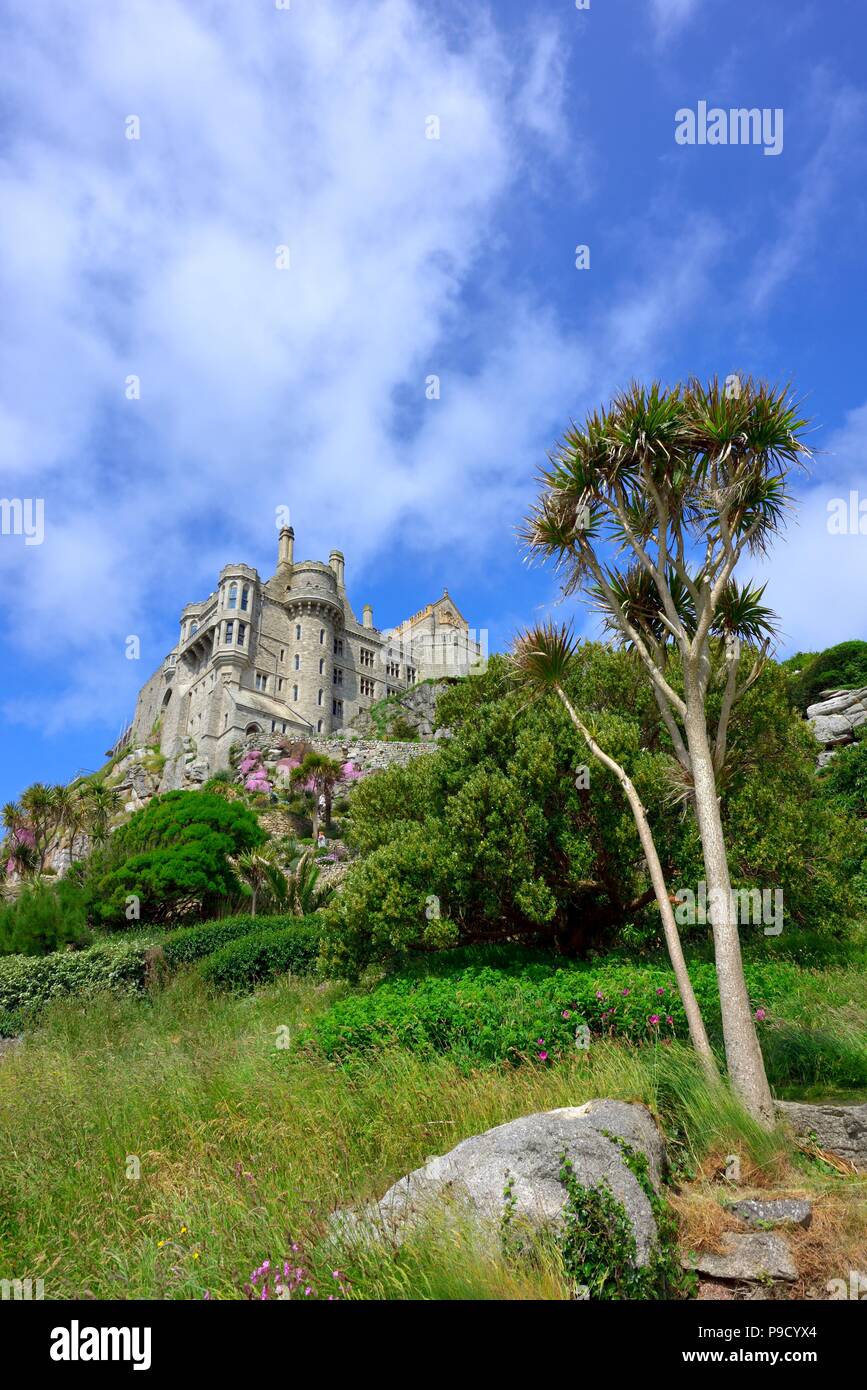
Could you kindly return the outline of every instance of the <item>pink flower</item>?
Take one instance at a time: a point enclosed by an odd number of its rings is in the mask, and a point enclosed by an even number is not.
[[[766,1017],[766,1011],[764,1008],[760,1008],[755,1011],[755,1017],[757,1021],[763,1021]]]
[[[670,1015],[666,1015],[666,1023],[671,1026],[673,1026],[673,1017]]]
[[[539,1060],[544,1062],[548,1060],[549,1054],[545,1051],[540,1051],[537,1055]]]
[[[563,1018],[568,1020],[571,1016],[571,1010],[563,1010],[561,1015]]]
[[[665,991],[664,987],[657,987],[656,992],[657,996],[661,996],[664,995]]]
[[[602,1000],[604,1000],[605,996],[603,992],[597,990],[596,994],[596,998]]]
[[[660,1018],[658,1014],[653,1014],[648,1018],[648,1023],[655,1026],[659,1024]]]
[[[621,992],[621,993],[623,997],[627,997],[630,993],[631,992],[629,988],[624,988]]]

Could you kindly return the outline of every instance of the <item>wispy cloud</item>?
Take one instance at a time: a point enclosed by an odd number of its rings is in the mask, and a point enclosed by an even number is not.
[[[650,0],[650,13],[657,40],[666,40],[678,34],[690,21],[699,8],[702,0]]]

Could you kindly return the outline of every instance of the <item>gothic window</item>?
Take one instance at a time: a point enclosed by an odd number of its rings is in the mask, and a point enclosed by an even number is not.
[[[249,604],[249,587],[245,585],[242,589],[240,606],[242,611],[247,611]]]
[[[343,701],[339,699],[334,699],[332,703],[332,712],[334,716],[342,716],[343,710]]]
[[[237,645],[243,646],[245,641],[246,624],[242,622],[238,622]]]
[[[237,608],[238,587],[237,583],[233,583],[229,586],[228,597],[228,606],[231,610]]]
[[[326,637],[325,629],[320,629],[319,640],[321,645],[323,645],[325,641],[325,635]]]
[[[318,705],[322,706],[323,702],[323,690],[319,688],[318,695]]]
[[[340,668],[334,668],[333,675],[333,684],[340,686],[343,684],[343,670]]]
[[[317,722],[317,732],[322,733],[323,722],[320,718]]]
[[[293,701],[297,701],[299,697],[298,694],[298,689],[299,689],[296,683],[293,687]]]
[[[319,673],[322,674],[324,673],[324,669],[325,663],[324,658],[320,658],[319,665]]]
[[[301,640],[301,624],[295,624],[295,636],[296,640]]]
[[[226,644],[232,644],[234,633],[234,620],[227,620],[225,626],[225,637],[224,639]]]
[[[334,638],[333,648],[334,654],[343,656],[343,640],[339,638]]]

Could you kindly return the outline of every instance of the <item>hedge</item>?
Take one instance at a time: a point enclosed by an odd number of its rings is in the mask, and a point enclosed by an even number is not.
[[[405,973],[388,980],[370,993],[350,996],[338,1002],[311,1025],[306,1038],[330,1058],[396,1045],[423,1052],[446,1052],[477,1063],[528,1058],[547,1060],[580,1047],[585,1027],[592,1036],[609,1036],[632,1042],[687,1038],[686,1020],[671,971],[660,965],[628,963],[565,966],[535,961],[507,966],[460,965],[451,972],[441,966],[432,974]],[[748,964],[747,980],[752,1006],[770,1019],[774,1000],[791,993],[801,972],[791,963]],[[690,965],[690,974],[706,1023],[718,1032],[719,1006],[715,968],[709,961]]]
[[[171,969],[200,960],[227,944],[262,931],[297,930],[301,925],[312,926],[317,924],[317,917],[311,916],[301,918],[282,914],[263,916],[238,915],[215,920],[192,927],[172,931],[162,943],[167,963]]]
[[[224,946],[202,961],[198,969],[205,980],[216,988],[238,992],[249,990],[283,972],[309,973],[314,969],[320,946],[320,930],[315,920],[295,918],[293,927],[258,931]]]
[[[88,995],[106,990],[132,992],[143,990],[145,983],[145,954],[151,940],[102,944],[80,951],[60,951],[38,957],[15,955],[0,958],[0,1011],[33,1013],[54,999],[70,995]]]

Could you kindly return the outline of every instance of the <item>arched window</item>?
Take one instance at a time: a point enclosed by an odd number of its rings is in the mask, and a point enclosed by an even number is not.
[[[320,645],[324,645],[325,641],[325,630],[324,628],[320,630],[319,639]]]
[[[300,655],[296,653],[294,660],[294,668],[296,671],[300,670]]]
[[[318,695],[318,705],[322,706],[323,702],[323,690],[319,688]]]
[[[172,691],[170,687],[166,692],[163,698],[162,704],[163,710],[167,707],[171,699]]]
[[[251,723],[246,726],[245,731],[245,735],[254,734],[261,734],[262,732],[261,726],[256,723]]]
[[[238,623],[237,643],[239,646],[243,646],[245,641],[246,625],[243,621]]]
[[[298,686],[296,683],[293,687],[293,701],[297,702],[298,698]]]
[[[320,718],[317,723],[317,732],[322,733],[323,722]]]
[[[228,597],[228,608],[233,609],[237,608],[238,588],[238,584],[234,582],[229,586]]]
[[[242,611],[247,611],[249,604],[249,586],[245,585],[242,589],[240,606]]]
[[[296,640],[301,640],[301,625],[296,623],[295,630],[295,636]]]
[[[319,673],[322,674],[324,673],[324,664],[325,666],[324,658],[320,658],[319,665]]]
[[[234,629],[234,620],[227,620],[225,624],[225,639],[224,637],[225,644],[231,645],[233,641]]]
[[[195,635],[198,631],[198,624],[196,621],[192,621],[190,625],[189,634],[190,636]]]

